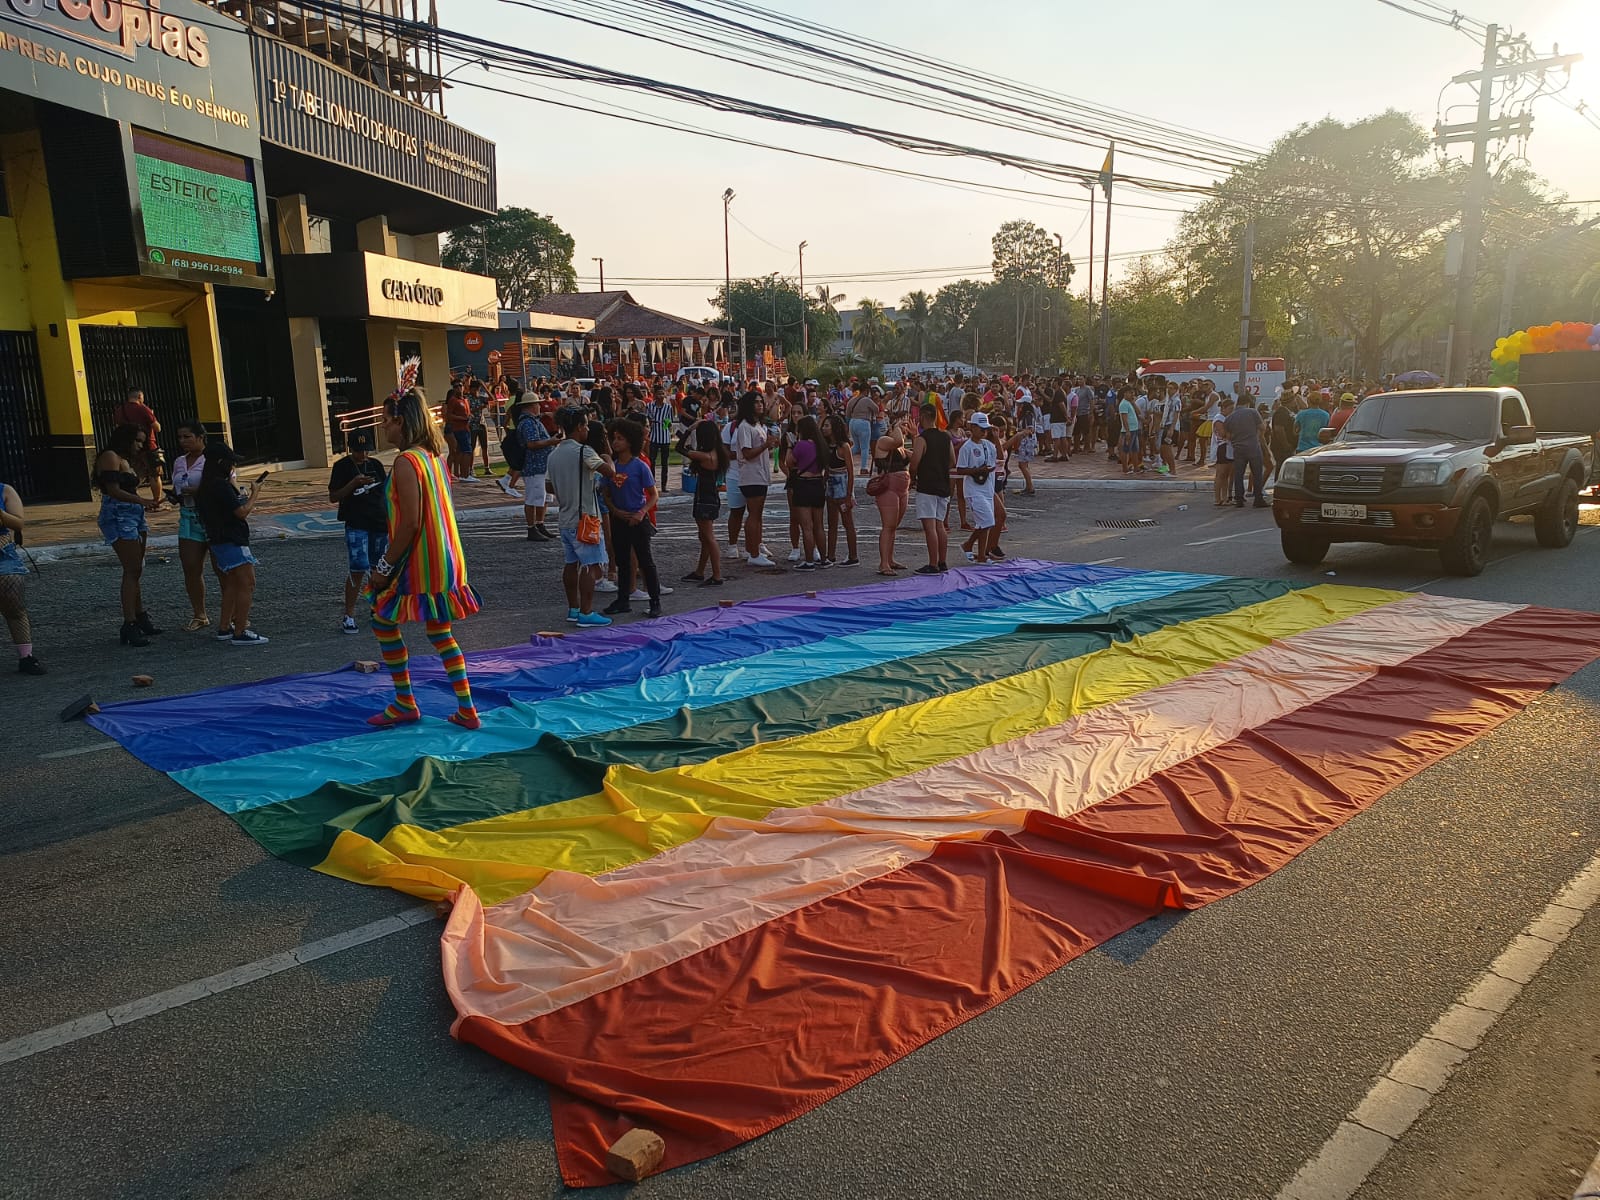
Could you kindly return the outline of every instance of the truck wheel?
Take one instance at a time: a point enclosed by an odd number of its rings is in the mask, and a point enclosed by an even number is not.
[[[1571,477],[1567,477],[1553,490],[1549,499],[1536,513],[1534,522],[1537,541],[1542,546],[1550,548],[1564,548],[1572,542],[1579,526],[1579,487]]]
[[[1299,532],[1281,531],[1281,545],[1284,556],[1291,562],[1299,565],[1314,566],[1321,563],[1329,550],[1330,542],[1326,539]]]
[[[1449,538],[1438,547],[1444,569],[1452,575],[1475,576],[1481,573],[1486,565],[1493,532],[1494,514],[1488,499],[1481,494],[1470,498],[1455,530]]]

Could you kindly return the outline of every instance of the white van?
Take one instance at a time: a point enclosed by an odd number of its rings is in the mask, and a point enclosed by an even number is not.
[[[702,386],[719,384],[722,378],[721,373],[715,367],[700,365],[689,365],[679,369],[676,376],[676,381],[687,385]]]

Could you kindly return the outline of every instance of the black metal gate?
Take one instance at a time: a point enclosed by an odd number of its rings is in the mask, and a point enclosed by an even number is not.
[[[187,331],[180,328],[81,325],[81,333],[92,424],[97,447],[107,446],[113,426],[113,413],[124,402],[131,387],[143,390],[146,403],[153,409],[163,429],[158,439],[170,463],[178,454],[175,433],[179,425],[199,420]]]
[[[47,487],[49,431],[44,389],[35,334],[31,331],[0,331],[0,481],[11,485],[25,501],[43,493]]]

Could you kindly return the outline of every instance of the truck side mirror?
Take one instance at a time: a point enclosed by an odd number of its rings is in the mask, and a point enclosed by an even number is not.
[[[1517,425],[1509,427],[1503,440],[1509,445],[1527,445],[1536,443],[1538,439],[1536,427],[1529,425]]]
[[[1335,438],[1338,432],[1332,426],[1321,428],[1318,434],[1318,439],[1320,443],[1325,444],[1331,443]]]

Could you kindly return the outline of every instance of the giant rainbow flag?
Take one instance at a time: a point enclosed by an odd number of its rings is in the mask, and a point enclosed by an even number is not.
[[[454,902],[441,946],[456,1035],[549,1081],[559,1159],[568,1184],[606,1183],[605,1148],[634,1124],[664,1135],[668,1167],[704,1158],[788,1121],[1165,906],[1201,906],[1262,878],[1406,778],[1488,730],[1600,653],[1600,616],[1371,589],[1018,561],[820,594],[760,600],[470,656],[483,730],[471,734],[439,720],[377,733],[364,726],[389,683],[347,669],[108,707],[94,724],[235,820],[273,854],[339,877]],[[447,679],[424,663],[416,681],[425,712],[454,707]]]

